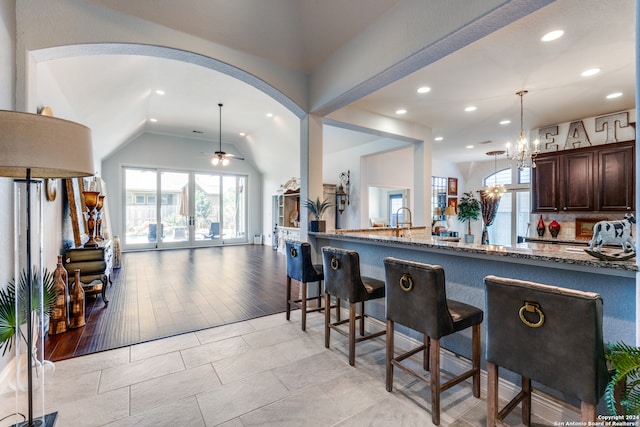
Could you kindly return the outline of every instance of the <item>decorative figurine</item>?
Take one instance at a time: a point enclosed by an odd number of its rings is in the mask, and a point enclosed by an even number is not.
[[[560,224],[555,220],[553,220],[549,225],[548,227],[549,231],[550,232],[552,237],[555,238],[558,236],[560,229]]]
[[[539,237],[543,237],[545,233],[545,225],[542,218],[542,216],[541,214],[536,229]]]

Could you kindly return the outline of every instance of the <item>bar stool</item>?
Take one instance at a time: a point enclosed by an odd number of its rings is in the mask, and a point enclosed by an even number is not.
[[[365,301],[381,298],[385,297],[385,289],[383,281],[369,277],[361,276],[360,269],[359,254],[355,251],[329,247],[322,247],[325,278],[325,347],[329,349],[330,341],[330,333],[331,329],[347,337],[349,341],[348,359],[351,366],[355,365],[355,344],[367,340],[384,335],[386,331],[381,331],[365,335],[365,317],[369,317],[365,313]],[[338,311],[340,310],[339,303],[341,299],[346,300],[349,304],[349,319],[341,320],[337,318],[335,322],[331,322],[330,313],[330,296],[335,296],[338,300]],[[356,320],[360,320],[359,331],[360,337],[356,338]],[[348,322],[348,332],[338,326]],[[356,306],[359,302],[361,315],[357,315]]]
[[[437,426],[440,422],[440,393],[471,377],[473,394],[475,398],[480,398],[480,325],[483,320],[483,310],[470,305],[446,298],[445,274],[442,267],[388,257],[384,259],[386,288],[387,349],[386,356],[386,389],[391,393],[393,385],[393,368],[397,367],[421,380],[430,383],[432,412],[432,422]],[[466,371],[444,383],[440,383],[440,338],[472,327],[471,369]],[[396,323],[425,334],[423,345],[396,356],[394,346],[394,328]],[[423,369],[430,372],[430,379],[400,362],[423,350]]]
[[[324,277],[322,264],[313,264],[311,257],[311,248],[309,243],[305,242],[300,242],[286,241],[287,270],[286,293],[286,319],[290,321],[290,312],[292,306],[301,309],[301,320],[302,330],[306,331],[306,323],[307,313],[322,311],[321,300],[321,283]],[[318,285],[317,304],[317,308],[308,308],[307,303],[307,283],[312,283],[316,281]],[[301,299],[292,299],[291,294],[291,279],[300,282]]]
[[[522,422],[526,425],[531,425],[531,406],[532,380],[581,400],[581,415],[583,424],[596,421],[596,406],[603,393],[608,380],[602,329],[602,318],[603,302],[599,294],[579,291],[529,282],[492,276],[487,276],[484,280],[486,290],[487,336],[486,353],[488,378],[487,405],[487,426],[496,426],[522,401]],[[500,366],[522,376],[522,390],[500,411],[498,404],[498,371]]]

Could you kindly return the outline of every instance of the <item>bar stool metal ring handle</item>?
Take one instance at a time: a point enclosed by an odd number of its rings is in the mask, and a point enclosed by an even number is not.
[[[297,256],[297,252],[296,248],[292,246],[290,249],[290,254],[292,258],[298,257]]]
[[[539,304],[534,303],[525,301],[524,305],[520,308],[519,313],[520,320],[527,326],[532,328],[536,328],[541,327],[544,323],[545,318],[544,314],[540,308]],[[525,317],[524,312],[535,313],[539,316],[539,320],[535,323],[530,321]]]
[[[404,273],[400,278],[399,282],[400,286],[403,291],[408,292],[412,290],[414,282],[410,274],[406,273]]]
[[[339,261],[337,257],[333,257],[331,260],[331,268],[334,270],[338,270],[339,266]]]

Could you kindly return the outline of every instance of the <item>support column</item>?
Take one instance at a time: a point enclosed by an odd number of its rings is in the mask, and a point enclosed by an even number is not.
[[[308,115],[301,119],[300,130],[300,177],[301,181],[300,196],[301,203],[308,198],[314,200],[318,197],[322,199],[323,195],[323,168],[322,164],[323,158],[323,118],[316,115]],[[301,206],[300,213],[300,235],[301,241],[308,241],[309,217],[307,209]]]

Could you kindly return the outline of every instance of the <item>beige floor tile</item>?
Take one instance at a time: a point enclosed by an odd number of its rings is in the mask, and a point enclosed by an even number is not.
[[[304,337],[306,333],[300,329],[300,325],[297,323],[287,323],[264,330],[260,330],[243,335],[243,339],[254,349],[270,346]]]
[[[251,348],[242,337],[235,337],[212,342],[188,349],[181,352],[185,365],[188,368],[200,365],[207,364],[231,357],[237,356],[243,353],[248,352]]]
[[[217,361],[213,362],[214,368],[223,384],[228,383],[289,364],[290,362],[286,354],[281,352],[274,346],[249,351],[241,354]]]
[[[131,414],[137,414],[148,410],[152,408],[167,405],[184,398],[191,397],[196,395],[216,388],[220,386],[220,382],[211,365],[207,364],[166,375],[136,384],[131,386]]]
[[[289,396],[289,392],[272,372],[265,372],[232,383],[226,384],[214,390],[198,395],[197,399],[207,426],[213,426],[228,421]]]
[[[138,383],[147,380],[165,375],[185,369],[183,361],[179,352],[169,353],[169,354],[152,357],[147,359],[113,367],[103,370],[99,388],[99,393]]]
[[[238,337],[256,330],[250,323],[246,321],[239,322],[225,325],[219,327],[211,328],[195,332],[195,334],[201,344],[206,344],[212,342],[223,340],[234,337]]]
[[[54,375],[57,377],[63,377],[67,378],[86,373],[99,371],[108,368],[129,363],[130,359],[130,347],[95,353],[70,359],[55,362],[56,370]]]
[[[157,340],[135,345],[131,347],[131,360],[132,362],[163,354],[165,354],[198,346],[200,343],[195,333],[186,333],[167,338],[161,340]]]
[[[192,397],[157,407],[143,413],[122,419],[106,425],[108,427],[140,427],[144,426],[189,427],[204,427],[205,423],[195,397]]]
[[[122,388],[99,395],[95,395],[84,399],[69,400],[54,409],[59,412],[56,427],[86,427],[101,426],[126,417],[129,415],[129,392],[128,388]]]

